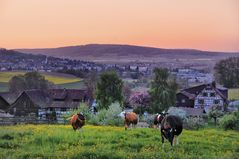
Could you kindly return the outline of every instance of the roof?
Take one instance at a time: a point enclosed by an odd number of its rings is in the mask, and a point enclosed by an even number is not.
[[[190,99],[193,99],[197,96],[194,94],[192,94],[188,92],[184,91],[181,91],[183,92],[179,92],[186,96]]]
[[[204,113],[204,109],[199,108],[195,108],[183,107],[177,107],[185,111],[188,117],[189,116],[202,116]]]
[[[48,108],[77,108],[79,106],[79,102],[72,102],[58,101],[53,101],[49,106],[48,104]]]
[[[52,99],[63,99],[61,100],[68,98],[75,100],[73,99],[80,99],[78,100],[84,99],[84,98],[86,94],[86,90],[74,89],[50,89],[48,92]]]
[[[15,94],[10,92],[1,92],[0,95],[7,103],[12,104],[14,103],[18,96],[18,95]]]
[[[46,92],[45,92],[41,90],[27,90],[25,91],[21,94],[25,93],[31,100],[33,102],[40,107],[45,107],[49,104],[50,100],[50,99]]]

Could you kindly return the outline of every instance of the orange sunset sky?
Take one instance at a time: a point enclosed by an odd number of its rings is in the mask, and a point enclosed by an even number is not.
[[[188,48],[217,51],[234,51],[239,52],[239,0],[0,0],[0,47],[11,49],[16,48],[36,48],[57,47],[75,45],[80,45],[93,43],[106,44],[128,44],[157,47],[166,48]]]

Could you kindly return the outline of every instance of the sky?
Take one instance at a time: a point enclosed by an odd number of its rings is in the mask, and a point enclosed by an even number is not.
[[[214,51],[218,51],[239,52],[239,0],[0,0],[0,47],[9,49],[20,48],[49,48],[76,45],[95,44],[125,44],[166,48],[184,48]]]

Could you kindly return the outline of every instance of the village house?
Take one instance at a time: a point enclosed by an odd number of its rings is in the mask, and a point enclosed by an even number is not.
[[[211,106],[216,105],[222,106],[221,107],[221,109],[224,109],[224,107],[228,102],[227,100],[228,96],[228,89],[223,87],[217,87],[215,82],[213,82],[209,84],[204,84],[197,86],[181,90],[176,96],[176,106],[179,107],[201,108],[208,112]]]

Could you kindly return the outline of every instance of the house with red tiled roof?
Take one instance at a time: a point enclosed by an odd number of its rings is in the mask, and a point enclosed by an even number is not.
[[[227,101],[228,95],[228,89],[223,87],[217,87],[215,82],[209,84],[205,84],[189,88],[181,90],[181,91],[176,94],[176,100],[177,98],[176,105],[178,107],[182,107],[199,108],[204,109],[207,113],[209,109],[209,108],[214,105],[218,105],[221,106],[222,109],[224,109],[224,105],[228,103],[228,99]]]

